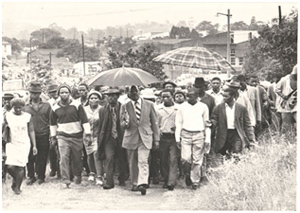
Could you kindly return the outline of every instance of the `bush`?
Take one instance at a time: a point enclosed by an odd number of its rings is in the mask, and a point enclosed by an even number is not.
[[[288,134],[285,136],[280,137],[276,135],[272,137],[266,134],[261,138],[260,145],[240,156],[240,160],[237,164],[232,160],[225,161],[223,165],[215,168],[210,168],[208,178],[210,183],[207,187],[197,190],[191,197],[188,204],[198,210],[243,210],[254,211],[263,210],[272,211],[276,210],[283,211],[296,211],[297,184],[296,173],[297,145],[296,143],[295,132],[291,132],[294,134]],[[294,135],[292,139],[290,135]]]

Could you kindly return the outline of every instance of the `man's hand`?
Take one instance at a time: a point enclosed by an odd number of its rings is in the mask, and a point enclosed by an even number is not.
[[[208,154],[210,150],[210,143],[206,142],[204,144],[204,153]]]
[[[178,149],[181,149],[181,142],[179,141],[180,142],[176,142]]]
[[[159,141],[154,141],[154,144],[153,149],[159,149]]]
[[[50,139],[50,141],[52,145],[52,146],[56,146],[57,144],[57,140],[56,136],[52,136]]]
[[[89,147],[92,143],[92,139],[91,134],[86,134],[85,137],[85,139],[84,139],[87,143],[87,144]]]
[[[37,155],[38,152],[36,147],[33,147],[33,155]]]

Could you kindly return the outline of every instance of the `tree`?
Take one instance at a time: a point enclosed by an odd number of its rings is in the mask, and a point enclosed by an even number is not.
[[[152,60],[152,59],[158,55],[159,55],[159,50],[157,46],[156,47],[153,43],[147,44],[149,43],[145,43],[137,49],[136,50],[130,49],[128,51],[124,52],[109,51],[108,53],[110,62],[112,64],[110,68],[117,68],[122,66],[125,64],[129,65],[131,67],[139,68],[152,74],[161,80],[166,78],[166,77],[162,70],[162,64],[159,63]]]
[[[171,30],[169,36],[170,34],[170,38],[176,38],[176,35],[180,34],[177,32],[179,31],[178,27],[174,26],[172,26]]]
[[[12,39],[8,37],[3,37],[3,39],[2,37],[3,41],[5,41],[11,44],[12,52],[13,55],[19,55],[22,49],[20,45],[20,43],[16,38],[12,38]]]
[[[246,54],[244,68],[246,72],[252,74],[263,75],[269,78],[274,74],[278,72],[284,75],[290,73],[293,67],[297,62],[297,41],[298,19],[298,11],[296,10],[290,13],[288,17],[283,17],[281,25],[274,25],[271,27],[265,26],[259,32],[260,38],[255,38],[250,41],[250,45]],[[273,68],[274,63],[276,65]]]
[[[47,43],[47,41],[54,37],[58,37],[62,34],[61,33],[55,30],[53,30],[49,28],[42,28],[42,29],[32,32],[31,35],[32,39],[40,41],[42,43]]]
[[[231,26],[230,29],[233,30],[248,30],[249,28],[249,27],[245,22],[241,21],[237,22],[236,22],[230,25]]]
[[[202,22],[198,24],[195,28],[196,30],[205,31],[203,30],[208,31],[208,34],[214,34],[218,33],[218,30],[219,24],[217,24],[213,25],[210,21],[202,21]]]
[[[198,32],[194,29],[193,28],[189,36],[191,38],[199,38],[200,36]]]

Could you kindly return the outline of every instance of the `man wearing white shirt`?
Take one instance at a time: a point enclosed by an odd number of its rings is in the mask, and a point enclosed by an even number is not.
[[[176,115],[175,123],[176,125],[175,135],[176,141],[181,148],[181,156],[183,164],[184,171],[186,176],[186,183],[189,187],[191,184],[193,189],[197,189],[199,187],[201,175],[200,169],[202,165],[204,153],[208,152],[210,147],[210,137],[211,133],[208,125],[209,117],[209,110],[206,104],[198,101],[198,91],[195,87],[188,90],[187,97],[187,102],[181,104]]]
[[[218,77],[213,77],[211,81],[212,89],[211,89],[205,92],[210,95],[214,98],[216,105],[220,104],[223,100],[222,92],[221,87],[221,79]]]

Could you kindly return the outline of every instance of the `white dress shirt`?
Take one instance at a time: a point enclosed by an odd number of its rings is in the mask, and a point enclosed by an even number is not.
[[[221,89],[218,93],[216,93],[211,89],[205,92],[210,95],[214,98],[216,105],[220,105],[218,104],[222,103],[223,99],[223,93]]]
[[[232,108],[230,108],[230,107],[226,102],[225,104],[225,108],[227,120],[227,129],[235,129],[234,118],[235,120],[235,103],[234,103]]]

